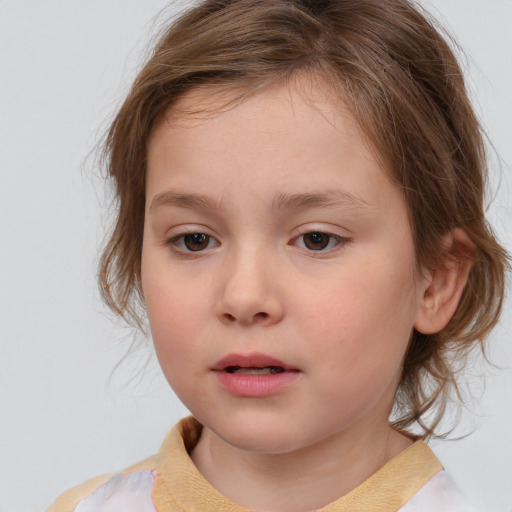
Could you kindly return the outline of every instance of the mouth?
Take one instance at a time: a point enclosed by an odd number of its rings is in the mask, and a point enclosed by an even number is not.
[[[231,354],[218,361],[211,369],[216,378],[216,380],[223,390],[236,397],[249,398],[263,398],[282,393],[290,386],[301,379],[302,370],[269,356],[262,354],[253,353],[248,355]]]
[[[257,367],[247,367],[233,366],[229,366],[224,369],[225,372],[233,374],[256,375],[268,375],[281,373],[286,371],[283,367],[279,366]]]
[[[274,358],[265,354],[254,353],[249,355],[235,354],[231,354],[218,361],[212,368],[213,371],[222,372],[226,372],[230,374],[257,375],[272,375],[291,371],[295,372],[300,371],[288,364]]]
[[[261,354],[254,354],[246,356],[237,354],[232,354],[220,360],[212,369],[218,383],[222,389],[235,397],[261,399],[282,393],[300,379],[302,372],[298,369],[268,356]]]

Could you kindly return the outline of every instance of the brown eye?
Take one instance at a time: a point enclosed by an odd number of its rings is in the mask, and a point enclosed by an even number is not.
[[[319,232],[312,232],[303,235],[304,244],[307,249],[316,251],[325,249],[329,244],[331,240],[332,236],[325,233]]]
[[[300,248],[305,251],[312,253],[315,252],[319,253],[318,256],[328,253],[347,244],[351,241],[350,239],[327,232],[315,231],[311,231],[309,232],[304,232],[299,236],[291,240],[291,244]]]
[[[200,251],[206,249],[208,246],[210,241],[210,237],[202,233],[192,233],[183,236],[183,242],[186,248],[190,251]]]

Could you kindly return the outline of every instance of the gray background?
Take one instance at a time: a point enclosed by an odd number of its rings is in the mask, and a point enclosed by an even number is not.
[[[141,348],[123,362],[112,377],[112,371],[131,343],[131,332],[111,322],[99,300],[95,282],[95,265],[107,218],[103,185],[96,172],[93,158],[87,158],[133,78],[155,27],[155,17],[167,2],[160,0],[0,0],[0,272],[0,512],[42,511],[60,492],[90,477],[125,467],[157,451],[166,432],[186,411],[163,380],[149,349]],[[500,178],[497,158],[492,164],[493,205],[488,213],[507,249],[512,250],[511,164],[512,160],[512,102],[510,95],[512,80],[512,2],[508,0],[432,0],[424,1],[455,35],[467,53],[468,83],[479,113],[502,161]],[[511,462],[512,386],[511,304],[508,300],[503,321],[491,339],[491,358],[504,369],[496,370],[476,361],[468,375],[474,397],[462,412],[457,433],[475,432],[464,440],[433,443],[434,449],[473,503],[486,511],[512,512]],[[168,15],[188,2],[173,2],[163,14]]]

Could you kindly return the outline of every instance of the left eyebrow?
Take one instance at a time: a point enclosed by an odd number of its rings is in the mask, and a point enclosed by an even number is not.
[[[272,204],[273,209],[280,210],[289,210],[310,208],[323,207],[362,208],[367,208],[371,205],[365,200],[358,196],[343,190],[326,190],[328,191],[298,194],[287,194],[283,193],[278,195],[274,200]]]
[[[174,206],[177,207],[189,209],[210,210],[220,210],[220,203],[206,195],[182,193],[171,191],[166,191],[155,196],[152,200],[149,210],[151,213],[156,209],[163,206],[170,207]]]

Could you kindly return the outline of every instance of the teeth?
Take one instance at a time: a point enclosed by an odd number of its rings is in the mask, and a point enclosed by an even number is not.
[[[284,368],[272,366],[260,368],[256,367],[243,367],[231,366],[224,369],[229,373],[243,374],[250,375],[264,375],[275,374],[280,373],[285,371]]]

